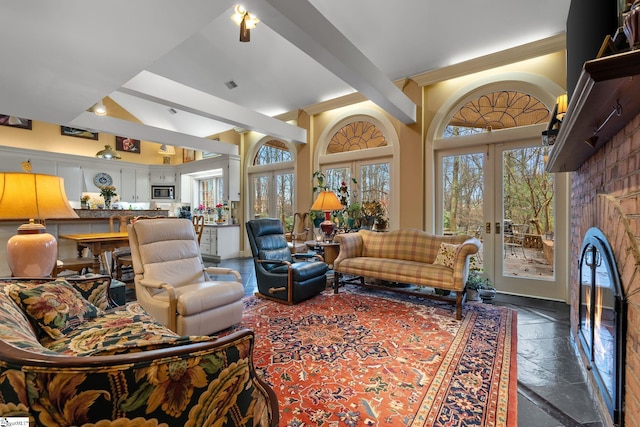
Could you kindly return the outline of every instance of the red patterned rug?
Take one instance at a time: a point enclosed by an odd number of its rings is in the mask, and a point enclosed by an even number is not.
[[[246,297],[243,324],[256,333],[255,366],[278,394],[282,426],[359,426],[374,425],[407,426],[517,426],[516,315],[511,309],[485,304],[465,304],[463,321],[455,321],[453,306],[423,299],[347,286],[335,296],[331,290],[298,305],[289,306],[254,297]]]

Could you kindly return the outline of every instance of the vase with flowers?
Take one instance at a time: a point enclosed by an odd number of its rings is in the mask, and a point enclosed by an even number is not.
[[[217,215],[217,217],[216,222],[221,223],[219,222],[223,222],[223,216],[224,206],[222,203],[218,203],[215,207]]]
[[[90,199],[90,196],[88,195],[83,195],[80,200],[82,209],[87,209],[88,207],[88,203]]]
[[[111,209],[111,207],[112,199],[117,196],[116,189],[114,186],[110,185],[105,185],[107,186],[100,186],[100,194],[103,198],[105,203],[105,209]]]

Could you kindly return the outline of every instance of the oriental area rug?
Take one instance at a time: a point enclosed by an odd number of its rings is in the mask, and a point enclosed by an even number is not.
[[[336,296],[331,289],[301,304],[290,306],[251,296],[246,298],[242,325],[255,331],[254,364],[263,377],[273,388],[278,396],[281,426],[299,427],[306,426],[504,426],[517,426],[516,313],[511,309],[485,304],[465,303],[462,321],[456,321],[453,306],[415,297],[363,289],[349,285]]]

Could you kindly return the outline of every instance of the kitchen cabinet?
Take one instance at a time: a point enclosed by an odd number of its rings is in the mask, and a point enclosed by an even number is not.
[[[157,168],[153,167],[155,168],[150,169],[150,174],[151,184],[175,184],[177,180],[176,177],[177,174],[175,168],[171,167],[165,167]]]
[[[76,163],[57,162],[57,175],[64,179],[65,192],[68,200],[72,201],[80,200],[83,186],[82,187],[82,182],[78,177],[82,175],[81,167]]]
[[[146,170],[130,169],[121,169],[120,174],[120,180],[122,185],[118,188],[117,186],[120,201],[125,202],[148,202],[150,199],[150,191],[149,174]]]
[[[240,171],[240,158],[229,158],[228,169],[227,177],[225,175],[225,187],[227,190],[226,200],[235,201],[240,201],[240,180],[241,176]]]
[[[205,259],[219,260],[224,259],[234,258],[239,256],[239,251],[240,227],[237,225],[226,225],[222,226],[205,226],[203,232],[200,243],[201,256]]]

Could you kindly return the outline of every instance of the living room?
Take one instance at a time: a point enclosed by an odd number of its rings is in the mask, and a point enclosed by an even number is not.
[[[143,130],[120,122],[146,122],[135,114],[122,107],[124,97],[110,97],[111,90],[82,95],[83,112],[100,99],[107,107],[107,118],[118,122],[115,130],[82,113],[87,122],[78,121],[67,112],[67,120],[48,120],[52,113],[43,113],[44,107],[31,110],[27,101],[18,101],[12,89],[6,89],[0,113],[32,120],[30,129],[0,125],[0,152],[30,152],[29,158],[34,165],[45,164],[50,157],[63,163],[66,155],[75,162],[78,156],[92,157],[106,145],[116,145],[115,135],[139,137],[141,153],[119,152],[125,165],[161,166],[164,160],[157,148],[164,143],[176,146],[177,154],[171,157],[170,167],[180,168],[183,164],[183,150],[195,150],[195,161],[186,166],[193,168],[201,161],[203,153],[235,147],[240,155],[240,236],[245,237],[243,223],[256,214],[252,196],[254,179],[265,173],[273,174],[280,168],[295,175],[294,211],[307,211],[313,202],[312,181],[313,171],[332,168],[345,163],[356,165],[358,161],[373,163],[382,157],[389,162],[389,229],[416,228],[432,232],[444,232],[447,227],[443,213],[446,196],[442,194],[443,176],[439,168],[446,157],[484,153],[487,161],[503,154],[502,148],[511,149],[540,146],[540,134],[548,127],[548,121],[509,129],[494,128],[489,132],[457,139],[454,148],[443,133],[452,118],[462,107],[488,93],[503,91],[527,93],[538,99],[551,114],[558,96],[569,91],[578,79],[579,69],[572,61],[568,30],[565,38],[564,30],[549,34],[541,39],[514,44],[476,58],[470,56],[455,64],[420,70],[405,78],[394,76],[394,86],[417,107],[415,121],[407,123],[401,118],[406,112],[394,115],[363,92],[335,97],[329,101],[301,104],[277,116],[281,122],[305,130],[305,143],[294,142],[299,136],[282,137],[280,132],[268,133],[241,126],[196,138],[192,136],[181,142],[179,136],[164,131],[146,135]],[[581,241],[589,220],[577,227],[574,221],[585,221],[580,202],[570,200],[575,194],[575,179],[582,174],[556,173],[554,198],[555,220],[552,231],[554,247],[553,275],[547,279],[517,277],[513,274],[504,275],[507,258],[499,239],[485,237],[485,271],[500,292],[564,302],[573,306],[579,306],[579,299],[570,284],[576,281]],[[363,118],[385,134],[387,145],[367,158],[363,153],[343,153],[339,158],[327,149],[333,136],[346,125]],[[293,162],[270,169],[253,162],[260,149],[275,140],[280,142],[292,156]],[[491,198],[485,201],[485,208],[493,212],[484,215],[479,224],[487,236],[500,235],[497,227],[504,226],[504,211],[496,206],[502,201]],[[79,139],[60,134],[60,125],[81,125],[98,131],[97,139]],[[592,52],[583,56],[580,63],[595,58],[606,35],[615,35],[615,25],[604,30],[591,26],[595,42],[590,45]],[[484,175],[493,185],[485,190],[487,199],[499,193],[497,162],[492,167],[493,176]],[[243,255],[250,255],[244,237],[237,242]],[[569,14],[569,1],[559,6],[564,8],[562,22],[566,22]],[[72,88],[66,86],[59,91],[59,97],[68,96]],[[260,22],[250,43],[259,43]],[[572,320],[575,330],[579,322],[576,313]],[[102,73],[108,76],[117,61]],[[627,401],[627,415],[634,411]],[[121,86],[125,80],[105,86]],[[11,84],[10,76],[4,76],[7,86]],[[129,87],[129,94],[142,89]],[[3,50],[12,55],[11,48],[5,46]],[[611,1],[614,16],[617,5]],[[591,6],[581,5],[584,13]],[[635,378],[631,367],[628,378]],[[603,185],[594,185],[597,192]],[[555,3],[550,9],[557,10]]]

